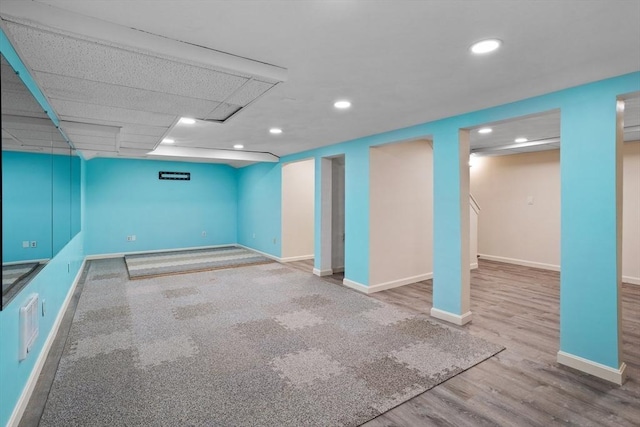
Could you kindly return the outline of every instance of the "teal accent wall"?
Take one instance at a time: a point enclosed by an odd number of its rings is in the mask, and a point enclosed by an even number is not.
[[[434,243],[433,250],[433,279],[434,283],[433,292],[433,307],[443,311],[460,315],[463,314],[460,284],[463,276],[461,258],[463,249],[468,252],[469,248],[462,248],[461,219],[460,170],[458,138],[458,128],[453,127],[434,133],[433,144],[434,185],[433,228]]]
[[[52,156],[49,154],[2,151],[2,257],[4,263],[29,260],[48,259],[52,257]],[[22,248],[22,241],[37,241],[37,248]]]
[[[238,170],[238,243],[276,257],[281,257],[281,210],[282,176],[280,163],[263,163],[245,167]]]
[[[237,205],[238,191],[236,170],[230,166],[216,164],[124,159],[93,159],[86,162],[86,254],[107,254],[233,244],[237,242]],[[167,180],[158,180],[159,171],[191,172],[191,181]],[[136,235],[136,241],[126,241],[129,235]],[[207,236],[202,236],[204,230]]]
[[[617,239],[618,222],[616,192],[617,183],[616,162],[616,94],[601,87],[569,100],[563,105],[561,119],[561,236],[560,347],[563,352],[582,357],[613,368],[618,369],[621,361],[618,346],[620,327],[618,314],[619,281],[621,277]]]

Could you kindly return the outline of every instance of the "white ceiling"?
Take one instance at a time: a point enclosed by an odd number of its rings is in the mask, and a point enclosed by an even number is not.
[[[69,126],[67,133],[86,157],[101,156],[143,157],[168,134],[178,142],[174,145],[200,153],[209,149],[232,150],[233,144],[242,143],[246,150],[271,153],[280,156],[510,102],[609,77],[640,70],[640,1],[319,1],[273,1],[51,0],[30,2],[2,0],[0,9],[3,25],[62,121],[103,126]],[[487,138],[472,134],[472,148],[512,144],[516,135],[533,140],[559,136],[557,112],[493,126],[495,131]],[[206,50],[267,67],[286,69],[286,78],[241,70],[231,77],[205,62]],[[174,126],[180,116],[208,118],[221,103],[246,107],[224,123],[200,122],[192,129]],[[504,40],[500,51],[481,57],[471,55],[467,49],[472,42],[489,37]],[[354,106],[348,111],[336,111],[332,106],[335,99],[349,98]],[[201,64],[196,56],[180,59],[180,51],[192,48],[204,51]],[[249,81],[250,96],[232,98],[237,88]],[[251,161],[220,159],[239,167]],[[284,129],[281,135],[268,134],[271,126]],[[126,47],[127,39],[138,44]],[[200,155],[202,161],[217,161]],[[157,54],[166,47],[167,55]]]

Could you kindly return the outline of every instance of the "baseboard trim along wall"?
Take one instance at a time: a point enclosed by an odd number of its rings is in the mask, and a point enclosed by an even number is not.
[[[252,250],[258,252],[263,253],[252,248],[249,248],[239,244],[234,243],[231,244],[203,246],[180,248],[175,248],[155,250],[137,251],[120,252],[116,253],[111,253],[88,255],[85,258],[85,260],[96,260],[101,259],[120,258],[126,255],[144,254],[151,253],[161,253],[177,251],[190,250],[211,249],[224,247],[231,246],[237,246]],[[273,258],[273,256],[266,254],[263,255]]]
[[[640,285],[640,278],[637,278],[629,276],[622,276],[622,282],[635,285]]]
[[[29,377],[21,395],[7,424],[7,427],[17,427],[22,417],[34,390],[49,353],[54,341],[63,318],[84,270],[86,263],[86,257],[82,263],[67,294],[60,310],[57,315],[51,330],[36,361]]]
[[[331,269],[321,270],[314,267],[313,270],[313,274],[317,276],[323,277],[324,276],[328,276],[333,274],[333,270]]]
[[[557,362],[561,364],[581,371],[605,380],[619,385],[623,384],[626,378],[626,365],[623,361],[619,369],[612,368],[584,358],[567,353],[562,351],[558,351],[557,356]]]
[[[381,283],[369,286],[367,293],[373,293],[382,291],[414,283],[421,281],[431,279],[434,273],[431,272],[423,274],[404,278]]]
[[[287,257],[280,258],[281,262],[289,262],[305,260],[313,259],[315,255],[312,254],[308,255],[303,255],[299,256]]]
[[[517,259],[499,256],[483,254],[479,254],[480,258],[492,261],[496,261],[501,262],[518,265],[542,269],[556,271],[560,271],[560,266],[558,265],[537,262]]]
[[[468,323],[472,320],[472,313],[469,311],[461,315],[459,315],[445,311],[432,307],[430,313],[432,317],[460,326],[462,326]]]
[[[363,293],[367,294],[371,293],[368,286],[362,284],[345,278],[344,280],[343,278],[343,285],[350,288]]]
[[[549,264],[523,260],[491,255],[483,254],[479,254],[479,257],[488,260],[501,262],[518,265],[554,271],[560,271],[561,269],[559,265]],[[640,285],[640,277],[622,276],[622,282],[635,285]],[[473,269],[478,267],[478,263],[474,263],[471,268]]]

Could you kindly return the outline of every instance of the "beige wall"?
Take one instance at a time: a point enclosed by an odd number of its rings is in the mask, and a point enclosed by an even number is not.
[[[282,165],[282,252],[281,257],[285,260],[312,258],[314,251],[314,192],[315,166],[314,159],[303,160]]]
[[[623,158],[623,216],[622,259],[622,271],[623,281],[632,282],[640,285],[640,142],[624,143]]]
[[[428,141],[413,141],[370,148],[370,286],[382,286],[407,280],[432,273],[432,201],[433,197],[432,168],[432,149]]]
[[[479,220],[478,251],[481,255],[499,260],[559,270],[560,258],[560,176],[559,150],[539,152],[495,157],[479,157],[470,171],[471,191],[482,209]],[[622,273],[625,281],[640,281],[640,165],[640,143],[624,143],[623,198],[623,242]]]

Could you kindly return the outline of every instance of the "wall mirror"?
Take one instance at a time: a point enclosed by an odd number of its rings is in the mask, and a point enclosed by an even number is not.
[[[43,270],[47,264],[80,230],[80,159],[47,115],[3,54],[1,58],[2,160],[2,298],[0,309],[7,306],[21,290]]]

